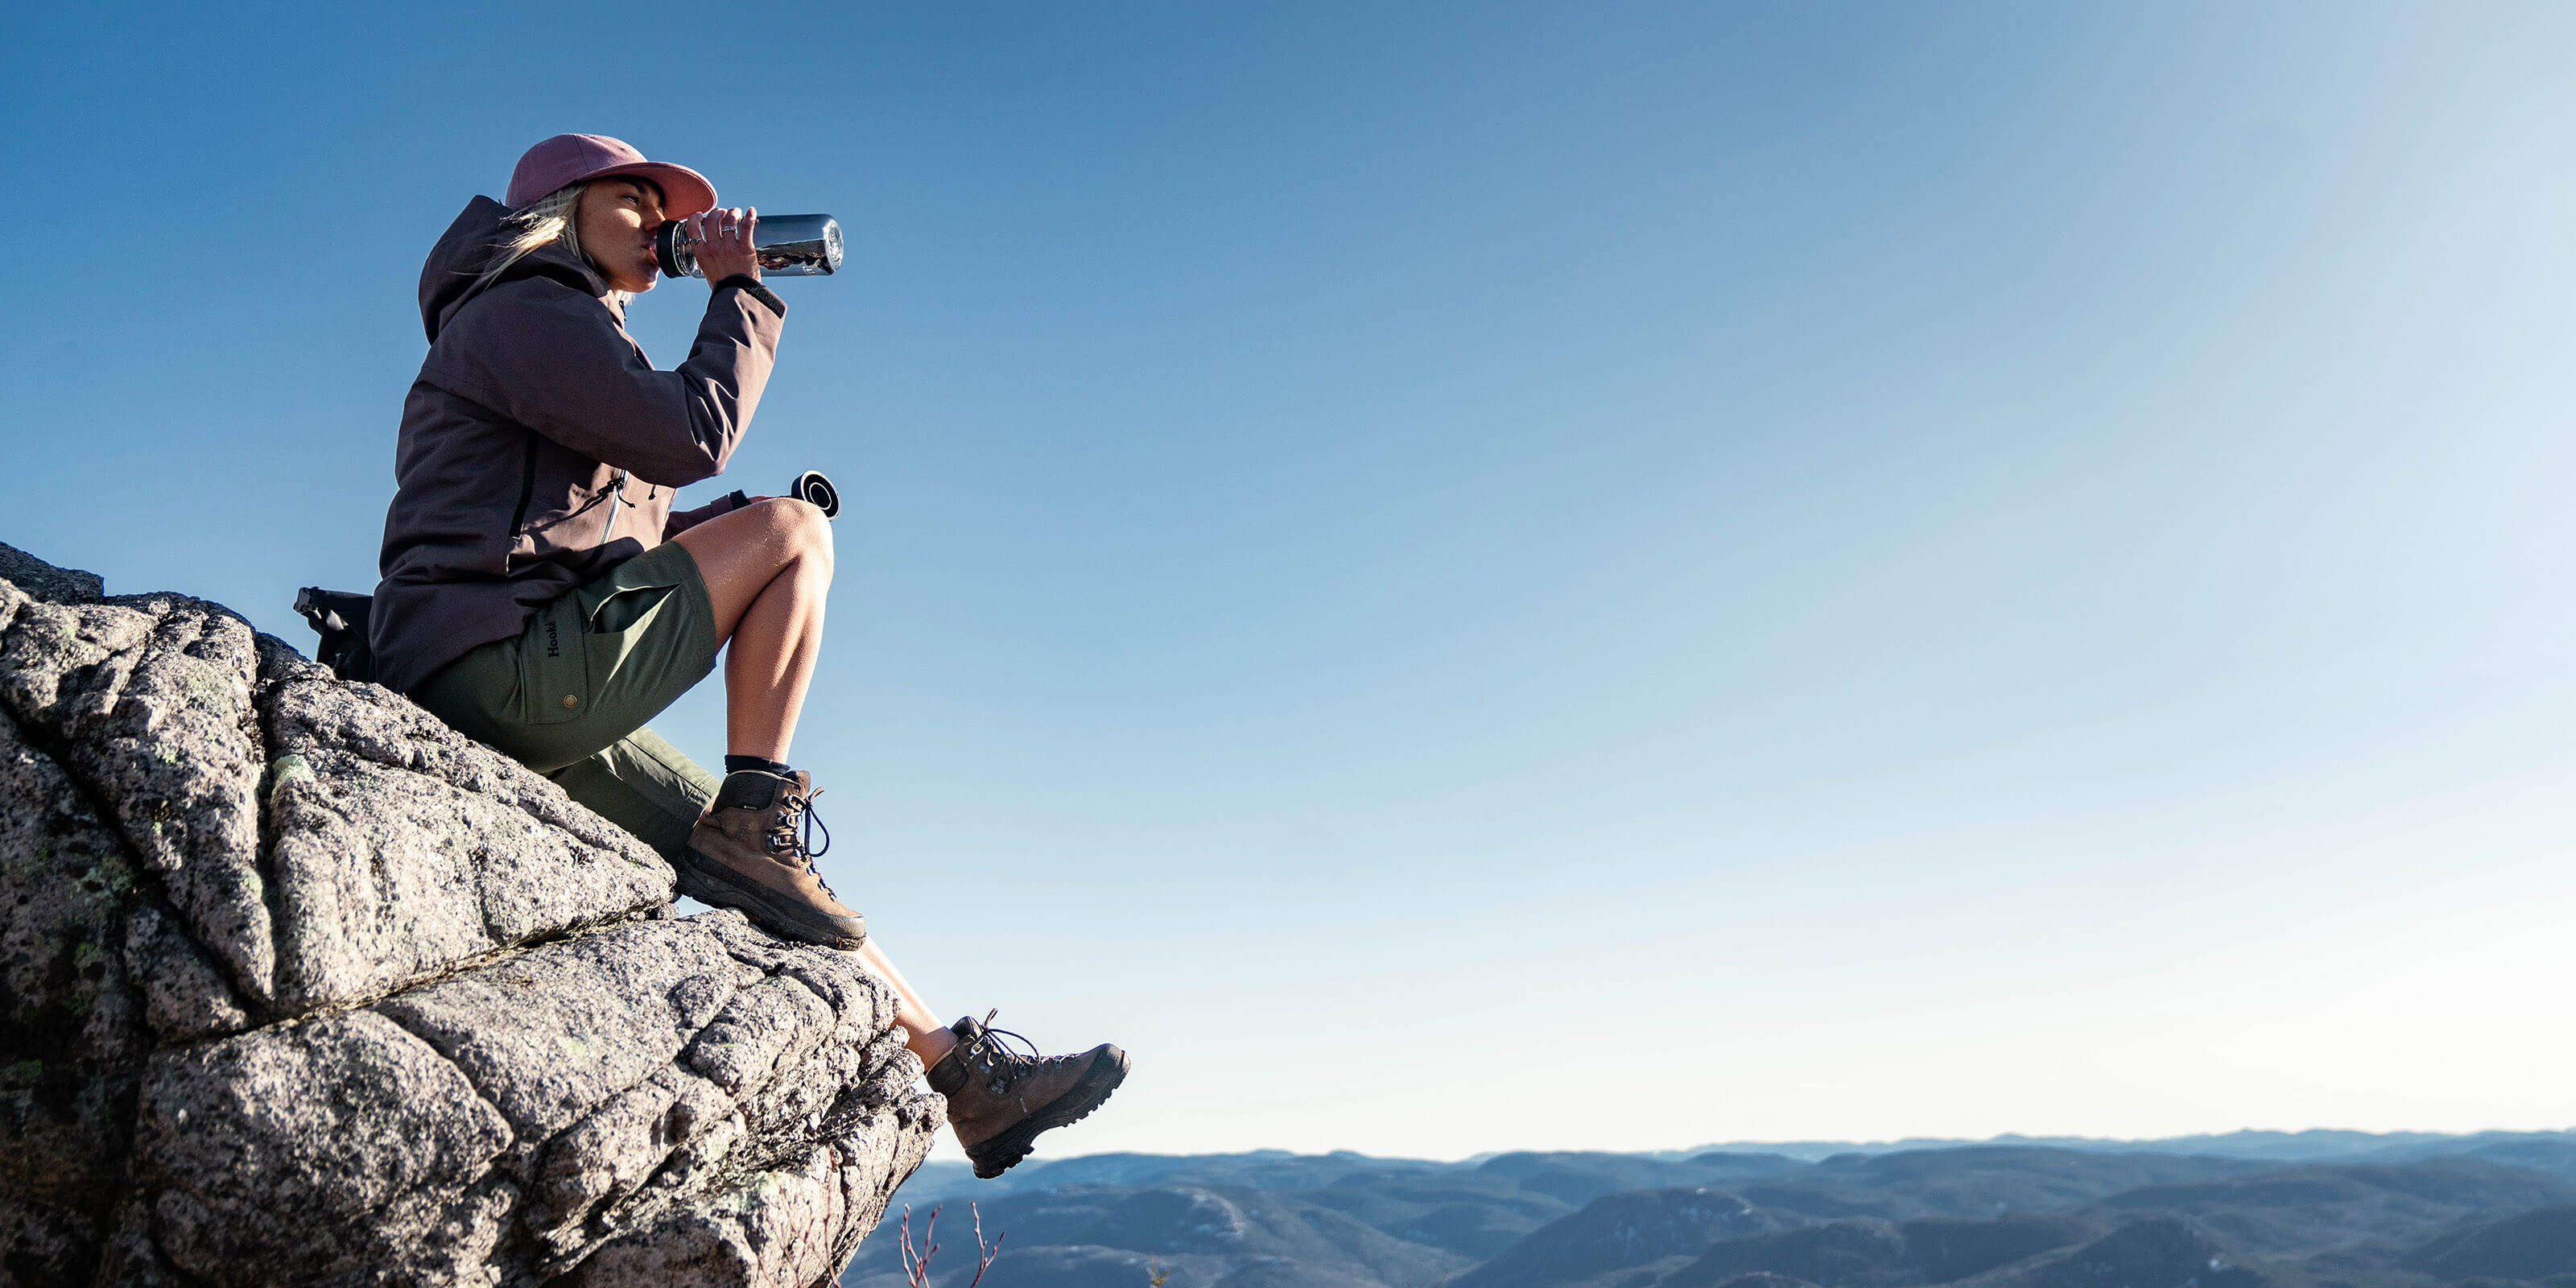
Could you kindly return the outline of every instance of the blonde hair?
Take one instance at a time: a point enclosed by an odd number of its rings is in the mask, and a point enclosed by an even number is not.
[[[576,215],[581,198],[595,180],[573,182],[503,217],[504,240],[498,244],[499,254],[494,263],[481,274],[474,286],[478,290],[488,285],[522,257],[549,244],[559,242],[580,259],[597,267],[580,245]],[[629,293],[619,291],[610,294],[622,305]]]

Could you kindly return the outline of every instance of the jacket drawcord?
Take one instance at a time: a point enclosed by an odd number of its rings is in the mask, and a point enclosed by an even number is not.
[[[613,477],[610,484],[609,508],[601,542],[603,546],[613,539],[614,528],[617,516],[618,505],[622,498],[622,491],[629,474],[621,469]]]

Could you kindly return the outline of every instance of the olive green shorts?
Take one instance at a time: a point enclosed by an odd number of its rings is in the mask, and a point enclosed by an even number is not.
[[[666,543],[541,606],[520,635],[480,645],[436,672],[409,696],[455,729],[504,752],[562,785],[573,798],[629,830],[669,858],[679,854],[695,821],[721,785],[718,779],[643,725],[710,673],[721,645],[705,585],[692,556],[678,543]]]

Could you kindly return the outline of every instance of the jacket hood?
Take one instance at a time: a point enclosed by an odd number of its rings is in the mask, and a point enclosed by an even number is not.
[[[529,252],[489,283],[480,280],[504,241],[502,224],[511,209],[487,197],[477,196],[467,205],[433,247],[423,267],[418,293],[425,332],[432,344],[459,309],[482,292],[501,283],[536,276],[548,276],[597,297],[605,298],[611,289],[593,267],[558,241]]]

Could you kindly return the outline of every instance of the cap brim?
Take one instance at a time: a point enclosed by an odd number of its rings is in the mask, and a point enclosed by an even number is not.
[[[625,176],[649,179],[662,189],[663,214],[666,218],[678,219],[713,209],[717,202],[717,192],[705,178],[689,168],[673,164],[647,161],[609,167],[584,177],[588,180]]]

